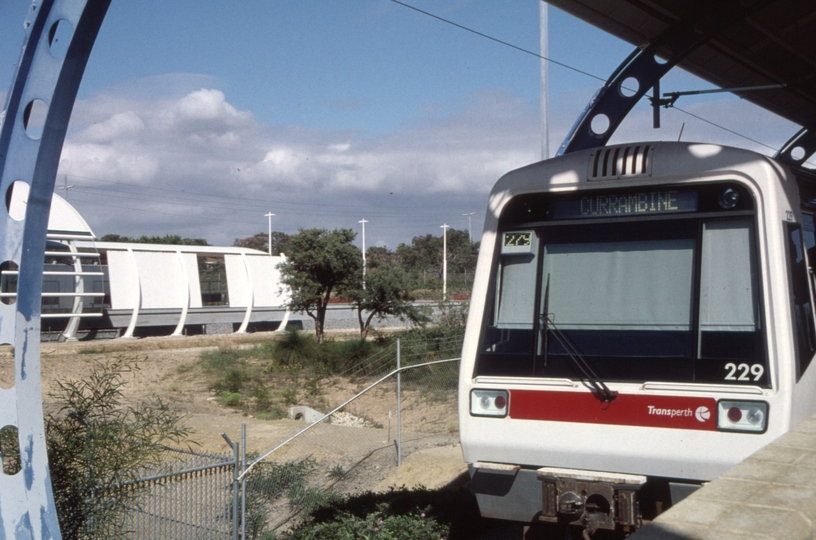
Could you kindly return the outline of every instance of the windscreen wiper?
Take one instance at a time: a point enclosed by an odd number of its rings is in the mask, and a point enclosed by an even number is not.
[[[549,332],[549,299],[550,275],[548,272],[547,276],[547,280],[544,295],[543,310],[544,316],[541,321],[543,326],[544,363],[544,367],[547,367],[548,362]]]
[[[593,387],[595,395],[605,403],[609,403],[617,397],[617,392],[611,390],[597,374],[579,351],[573,342],[557,327],[548,313],[549,303],[549,296],[550,276],[548,273],[544,296],[544,301],[542,318],[544,346],[544,365],[547,366],[548,352],[548,336],[551,328],[556,339],[567,354],[583,375],[583,379]]]

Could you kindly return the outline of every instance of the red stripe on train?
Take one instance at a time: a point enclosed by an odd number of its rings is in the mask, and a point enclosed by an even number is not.
[[[585,392],[510,390],[509,416],[514,419],[603,424],[716,431],[716,399],[709,398],[620,394],[611,403],[604,403],[592,394]]]

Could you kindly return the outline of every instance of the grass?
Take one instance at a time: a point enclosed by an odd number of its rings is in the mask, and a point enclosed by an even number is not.
[[[329,376],[346,373],[353,380],[362,384],[394,369],[396,356],[395,337],[380,335],[369,341],[353,339],[343,341],[328,339],[319,345],[311,334],[295,331],[288,331],[278,339],[243,348],[221,346],[203,353],[197,365],[209,377],[209,388],[217,395],[224,406],[238,409],[259,419],[278,419],[286,417],[288,408],[294,405],[304,405],[319,410],[327,410],[328,402],[324,394],[323,381]],[[415,329],[402,333],[402,353],[403,365],[458,356],[461,345],[461,328],[453,326],[447,328]],[[456,378],[456,366],[440,365],[407,370],[403,376],[404,388],[427,392],[427,398],[435,402],[443,402],[451,396],[448,389],[436,389],[441,379]],[[178,371],[186,373],[189,369],[183,366]]]

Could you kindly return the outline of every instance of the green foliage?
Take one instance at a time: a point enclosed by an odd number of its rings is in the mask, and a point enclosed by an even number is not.
[[[236,238],[232,246],[254,249],[265,252],[269,252],[269,236],[268,232],[261,232],[249,237],[243,238]],[[279,256],[279,255],[289,253],[289,243],[290,235],[282,232],[273,231],[271,236],[272,238],[272,255]]]
[[[381,503],[375,511],[364,516],[357,516],[349,512],[341,512],[334,522],[310,524],[299,528],[284,537],[293,540],[322,540],[328,538],[340,540],[355,540],[361,538],[375,540],[437,540],[448,537],[449,531],[448,527],[440,524],[433,518],[426,515],[427,509],[414,511],[410,513],[399,515],[389,514],[388,503]]]
[[[58,390],[50,396],[57,402],[57,411],[46,416],[45,427],[52,485],[63,539],[126,538],[129,533],[123,529],[122,513],[134,507],[139,492],[123,484],[138,478],[138,469],[159,463],[162,450],[159,444],[180,444],[187,440],[188,430],[181,426],[181,415],[160,399],[135,407],[122,406],[123,376],[138,367],[132,360],[117,358],[105,363],[96,364],[85,380],[58,382]]]
[[[415,299],[411,293],[408,276],[402,268],[393,262],[373,262],[366,274],[363,287],[362,275],[357,276],[357,282],[346,290],[345,294],[356,306],[360,328],[361,340],[366,338],[373,319],[383,320],[388,317],[396,317],[403,321],[408,320],[415,324],[425,323],[426,319],[419,310],[411,304]]]
[[[220,396],[224,405],[230,407],[239,407],[243,405],[243,396],[239,392],[227,391],[221,391]]]
[[[273,355],[279,365],[287,367],[292,366],[306,366],[311,358],[316,354],[316,344],[314,338],[310,335],[306,334],[295,329],[288,329],[280,339],[276,340],[272,346]]]
[[[140,243],[145,244],[185,245],[204,246],[210,246],[206,239],[197,239],[183,238],[179,235],[169,234],[162,236],[150,236],[144,235],[137,237],[122,236],[115,234],[107,234],[101,237],[101,241],[106,242]]]
[[[443,256],[444,244],[447,244],[447,255],[448,287],[451,292],[457,289],[465,291],[469,288],[468,280],[459,280],[466,274],[473,275],[475,268],[479,247],[478,243],[471,242],[468,231],[464,230],[448,229],[446,239],[441,234],[437,237],[430,234],[423,236],[417,236],[412,239],[411,244],[399,244],[395,252],[396,258],[404,270],[412,279],[415,288],[441,288],[441,280],[443,276]]]
[[[287,306],[294,311],[304,311],[314,320],[317,341],[322,342],[324,334],[324,324],[327,307],[333,293],[339,293],[351,286],[356,275],[360,272],[362,262],[360,250],[352,244],[356,234],[349,229],[337,229],[330,231],[323,229],[301,229],[299,233],[290,237],[288,258],[286,263],[280,265],[282,285],[288,288],[291,295]]]
[[[307,540],[327,538],[348,540],[360,538],[379,539],[412,539],[475,538],[496,527],[506,527],[506,522],[481,519],[474,495],[468,489],[448,488],[429,490],[424,488],[408,489],[403,487],[379,493],[369,492],[351,497],[316,510],[299,526],[280,537],[284,540]]]
[[[315,460],[308,458],[303,460],[283,463],[260,462],[247,477],[246,486],[246,526],[247,538],[256,539],[275,538],[274,534],[267,530],[269,523],[269,509],[272,504],[285,497],[292,513],[310,513],[316,509],[339,502],[341,498],[338,494],[330,490],[319,489],[308,485],[309,476],[313,474],[317,465]],[[250,460],[255,456],[249,456]]]

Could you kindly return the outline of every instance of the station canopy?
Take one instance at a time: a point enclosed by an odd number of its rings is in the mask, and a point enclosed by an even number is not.
[[[645,46],[657,39],[670,28],[678,29],[704,37],[704,42],[682,59],[678,66],[723,89],[781,84],[782,88],[738,93],[741,97],[799,125],[813,130],[816,126],[816,0],[549,0],[550,4],[636,46]]]

